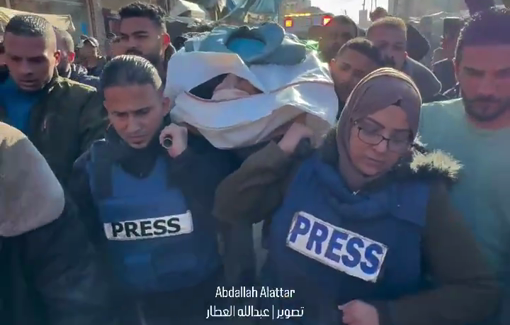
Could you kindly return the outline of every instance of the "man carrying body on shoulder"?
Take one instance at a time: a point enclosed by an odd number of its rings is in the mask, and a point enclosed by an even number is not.
[[[384,66],[384,61],[378,49],[369,40],[362,38],[355,38],[345,43],[329,64],[332,77],[335,85],[335,89],[339,102],[339,109],[337,119],[338,119],[350,94],[359,81],[371,72]]]
[[[218,246],[218,225],[211,213],[216,186],[232,169],[224,160],[224,156],[204,139],[188,133],[186,128],[169,122],[170,102],[163,95],[162,82],[155,67],[147,60],[137,56],[123,55],[113,59],[106,65],[101,78],[101,84],[111,125],[104,140],[98,141],[76,162],[70,188],[71,195],[79,207],[81,217],[95,242],[112,268],[111,278],[116,280],[122,312],[127,318],[123,324],[128,324],[133,312],[138,310],[140,318],[149,324],[202,324],[207,308],[211,305],[217,288],[223,281],[223,267]]]
[[[334,17],[322,28],[321,35],[319,42],[319,52],[323,61],[326,62],[330,62],[335,56],[340,48],[348,41],[358,36],[358,28],[355,22],[347,16],[340,15]]]
[[[73,206],[65,200],[64,191],[43,157],[23,133],[4,123],[0,123],[0,215],[0,320],[0,324],[17,325],[55,325],[59,324],[80,325],[109,325],[113,324],[107,283],[99,268],[97,255]]]
[[[71,79],[71,80],[91,86],[97,89],[99,84],[99,78],[91,75],[87,75],[87,69],[74,63],[76,55],[74,51],[74,42],[71,35],[66,31],[54,28],[57,41],[57,49],[60,53],[60,61],[57,68],[59,76]]]
[[[170,36],[167,32],[165,21],[165,11],[159,6],[142,2],[135,2],[123,7],[119,9],[120,23],[120,36],[121,42],[126,54],[140,56],[146,59],[156,67],[161,78],[165,83],[166,75],[167,63],[173,53]]]
[[[374,22],[367,30],[367,38],[377,46],[387,61],[395,68],[405,73],[411,77],[419,89],[424,102],[432,101],[437,94],[441,91],[441,84],[431,71],[426,67],[420,63],[408,57],[406,45],[407,43],[407,28],[405,23],[402,19],[394,17],[385,17]]]
[[[510,34],[502,31],[510,31],[510,10],[493,8],[474,15],[468,21],[460,34],[454,61],[456,75],[460,86],[462,98],[425,105],[422,109],[420,132],[423,143],[432,150],[438,149],[452,154],[463,166],[463,172],[452,190],[452,197],[456,206],[460,210],[475,234],[480,246],[485,253],[494,270],[499,276],[507,302],[503,309],[506,315],[501,324],[510,324],[510,259],[510,202],[508,198],[510,179],[510,153],[508,146],[510,139]]]
[[[60,53],[57,49],[55,33],[50,23],[42,17],[30,15],[19,15],[12,18],[6,26],[4,43],[6,52],[6,63],[8,68],[0,73],[0,120],[6,122],[25,133],[47,160],[55,175],[65,186],[74,162],[89,146],[94,140],[103,137],[107,121],[100,97],[94,88],[58,76],[56,68],[60,59]]]

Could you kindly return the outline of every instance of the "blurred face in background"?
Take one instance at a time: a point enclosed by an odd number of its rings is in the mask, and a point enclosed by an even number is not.
[[[56,33],[57,43],[57,48],[60,53],[60,60],[58,66],[57,64],[57,69],[59,73],[59,75],[65,75],[65,71],[66,73],[70,67],[70,65],[74,62],[76,54],[72,51],[70,51],[65,43],[64,39],[57,34]]]
[[[363,78],[372,71],[373,71],[380,67],[368,57],[357,51],[348,48],[346,49],[342,49],[342,53],[340,53],[331,61],[330,66],[331,73],[333,78],[337,95],[341,101],[345,102],[354,88],[359,82]]]
[[[110,54],[109,54],[112,58],[121,55],[123,55],[125,52],[126,51],[121,42],[120,37],[116,37],[118,38],[113,39],[111,43],[110,44]]]
[[[367,35],[367,39],[373,42],[376,47],[381,51],[381,53],[388,64],[394,68],[400,70],[403,68],[407,55],[406,49],[407,43],[406,31],[395,27],[378,26],[378,27],[371,29]]]
[[[124,51],[124,54],[137,55],[143,57],[148,60],[157,67],[163,60],[165,51],[168,47],[170,43],[170,37],[167,33],[163,31],[161,26],[157,26],[154,22],[147,18],[141,17],[123,18],[120,23],[120,35],[122,47]]]
[[[80,54],[84,59],[95,58],[98,56],[98,49],[88,41],[84,41],[84,43],[83,45],[80,49]]]
[[[345,43],[353,38],[357,36],[357,29],[355,25],[346,23],[339,22],[332,20],[325,26],[323,28],[322,36],[319,42],[319,49],[322,55],[324,60],[328,62],[333,58],[334,58],[338,51]]]

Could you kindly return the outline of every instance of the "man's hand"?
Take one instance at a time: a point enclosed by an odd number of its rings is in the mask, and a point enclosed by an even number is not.
[[[379,325],[379,316],[376,308],[362,301],[358,300],[354,300],[346,304],[338,307],[339,309],[343,311],[343,317],[342,322],[348,325]]]
[[[291,155],[295,150],[297,146],[301,140],[306,138],[313,139],[313,132],[310,128],[300,123],[296,122],[292,124],[278,144],[281,149],[288,155]]]
[[[172,142],[170,146],[166,148],[168,153],[172,158],[176,158],[186,150],[187,146],[188,136],[188,132],[187,128],[175,124],[171,124],[164,128],[161,133],[159,137],[160,144],[163,145],[163,143],[166,138],[170,138]]]

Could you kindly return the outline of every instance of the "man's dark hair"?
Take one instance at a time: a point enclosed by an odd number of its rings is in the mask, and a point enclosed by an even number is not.
[[[113,87],[118,87],[152,85],[155,89],[160,90],[162,86],[162,81],[156,68],[146,59],[135,55],[121,55],[114,58],[109,62],[105,66],[100,77],[100,87],[102,90]]]
[[[64,44],[65,48],[66,51],[70,52],[74,52],[75,45],[72,37],[71,34],[66,31],[59,29],[55,27],[54,30],[58,38],[62,39],[62,43]]]
[[[337,15],[339,16],[334,16],[327,25],[331,24],[333,22],[338,23],[336,24],[348,25],[352,26],[353,29],[355,34],[354,37],[357,37],[358,35],[358,27],[356,23],[349,17],[345,15]]]
[[[375,21],[367,30],[366,34],[368,38],[371,31],[379,27],[398,29],[404,31],[407,35],[407,26],[404,20],[400,19],[402,18],[388,16],[390,17],[385,17]]]
[[[166,32],[166,27],[165,18],[166,12],[159,6],[143,2],[137,1],[120,8],[119,12],[120,20],[131,18],[146,18],[151,21],[164,32]]]
[[[5,34],[10,33],[17,36],[34,37],[42,37],[46,40],[56,42],[56,39],[53,27],[45,18],[39,16],[31,15],[16,15],[10,19],[5,28]]]
[[[504,45],[510,45],[510,16],[510,9],[506,8],[498,8],[494,7],[487,10],[479,12],[468,19],[463,29],[461,30],[457,44],[455,56],[457,62],[461,62],[463,49],[467,46],[481,46]]]
[[[386,65],[382,55],[377,47],[370,41],[364,38],[359,37],[350,40],[343,45],[338,52],[336,56],[337,57],[339,56],[348,49],[355,51],[365,56],[371,60],[380,67],[384,67]]]

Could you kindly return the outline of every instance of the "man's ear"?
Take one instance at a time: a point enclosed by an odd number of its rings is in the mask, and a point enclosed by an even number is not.
[[[331,70],[335,64],[336,62],[336,58],[331,59],[328,64],[328,65],[330,69]]]
[[[76,53],[72,52],[68,52],[68,62],[71,64],[75,61],[76,57]]]
[[[165,113],[165,115],[169,113],[171,110],[172,105],[172,101],[171,99],[167,97],[163,97],[162,106],[163,104],[163,109]]]
[[[58,49],[56,52],[55,50],[54,56],[57,65],[60,63],[61,53]]]
[[[169,34],[167,33],[163,33],[162,36],[162,42],[163,48],[165,48],[166,49],[171,42],[171,39]]]

